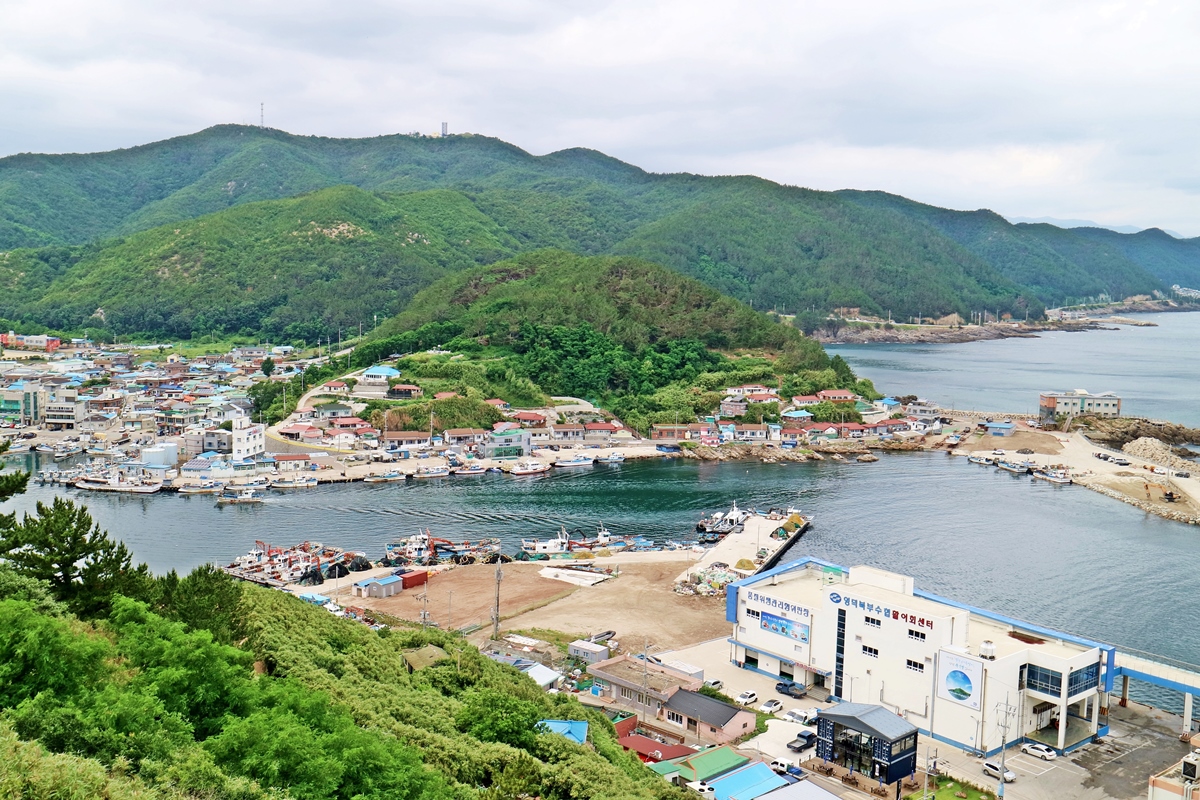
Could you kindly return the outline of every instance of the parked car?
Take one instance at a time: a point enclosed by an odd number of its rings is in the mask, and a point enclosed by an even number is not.
[[[1047,761],[1056,759],[1058,754],[1055,750],[1047,745],[1039,743],[1027,743],[1021,746],[1021,752]]]
[[[800,709],[791,709],[783,715],[783,719],[787,721],[802,724],[806,724],[805,711]]]
[[[764,702],[759,708],[760,712],[768,714],[775,714],[782,710],[783,706],[782,702],[777,699],[771,699]]]
[[[722,690],[724,685],[722,680],[718,679],[712,679],[704,681],[704,685],[716,690]]]
[[[1191,478],[1190,472],[1184,471],[1178,471],[1175,473],[1175,477],[1182,478]]]
[[[801,752],[814,746],[817,740],[816,733],[809,731],[804,731],[786,745],[788,749],[794,752]]]
[[[771,762],[770,767],[773,771],[779,774],[786,774],[790,769],[794,769],[795,765],[785,760],[780,759],[776,759]]]
[[[775,691],[790,697],[797,698],[802,698],[807,696],[807,692],[804,687],[791,681],[780,681],[775,686]]]
[[[758,701],[758,696],[756,692],[751,690],[741,692],[735,699],[735,701],[738,705],[745,706],[751,705]]]
[[[999,761],[984,761],[982,768],[982,772],[990,777],[999,779],[1002,777],[1004,782],[1011,782],[1015,781],[1016,777],[1015,773],[1005,767],[1003,770]]]

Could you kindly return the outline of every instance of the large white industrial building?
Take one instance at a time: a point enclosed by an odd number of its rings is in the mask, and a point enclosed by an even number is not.
[[[999,751],[1004,741],[1037,740],[1065,752],[1107,733],[1107,693],[1112,690],[1114,652],[1111,647],[970,607],[917,590],[912,578],[864,566],[848,568],[806,558],[780,566],[730,585],[727,591],[727,620],[734,624],[730,657],[739,666],[796,681],[819,695],[856,703],[882,704],[908,720],[924,734],[962,748],[988,754]]]

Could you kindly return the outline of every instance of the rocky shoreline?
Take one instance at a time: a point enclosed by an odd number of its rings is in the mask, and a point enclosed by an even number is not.
[[[924,326],[918,329],[905,327],[879,328],[851,327],[843,328],[834,337],[820,331],[813,336],[823,344],[910,343],[958,343],[1015,338],[1036,338],[1042,333],[1053,331],[1076,332],[1090,330],[1116,330],[1095,320],[1036,323],[1003,323],[983,325],[955,326]]]
[[[880,460],[871,451],[900,452],[911,452],[929,449],[924,441],[873,442],[868,444],[860,440],[832,441],[813,445],[807,448],[786,449],[777,446],[757,444],[728,444],[715,447],[703,445],[682,448],[678,456],[696,460],[717,461],[758,460],[764,463],[802,462],[832,460],[870,463]]]

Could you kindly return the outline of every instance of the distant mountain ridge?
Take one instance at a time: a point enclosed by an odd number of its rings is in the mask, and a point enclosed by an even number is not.
[[[1105,230],[1012,224],[990,211],[954,212],[879,192],[822,192],[781,185],[758,178],[652,174],[592,150],[574,148],[538,157],[500,140],[467,134],[443,138],[398,135],[361,139],[306,137],[248,126],[222,125],[188,136],[108,153],[63,156],[24,154],[0,159],[0,283],[0,316],[64,327],[93,324],[119,331],[265,330],[305,338],[399,312],[416,291],[448,273],[549,246],[582,255],[633,255],[672,268],[762,310],[830,309],[850,306],[899,319],[983,310],[1039,317],[1045,305],[1103,295],[1115,297],[1166,291],[1171,284],[1200,285],[1200,240],[1177,240],[1155,229],[1128,236]],[[300,241],[301,231],[344,224],[364,232]],[[401,241],[410,234],[431,237],[428,245]]]
[[[1014,224],[1048,224],[1067,229],[1080,228],[1098,228],[1126,234],[1133,234],[1153,229],[1130,225],[1105,225],[1091,220],[1075,219],[1067,219],[1044,216],[1040,217],[1006,216],[1007,220]],[[1174,238],[1179,239],[1188,238],[1181,234],[1166,228],[1159,228]]]

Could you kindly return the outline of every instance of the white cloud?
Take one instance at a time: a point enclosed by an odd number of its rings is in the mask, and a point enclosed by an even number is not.
[[[776,180],[819,187],[879,188],[937,204],[1030,216],[1087,217],[1112,224],[1160,225],[1200,235],[1199,111],[1188,100],[1199,64],[1200,7],[1166,2],[968,4],[949,0],[735,3],[613,0],[574,5],[546,0],[333,3],[326,0],[154,3],[143,0],[0,0],[0,109],[0,152],[101,150],[186,133],[220,122],[256,122],[260,100],[267,103],[267,124],[299,133],[345,137],[437,128],[439,123],[503,138],[536,153],[577,146],[596,148],[654,171],[751,172]]]

